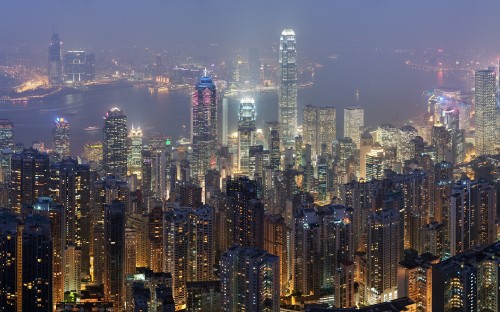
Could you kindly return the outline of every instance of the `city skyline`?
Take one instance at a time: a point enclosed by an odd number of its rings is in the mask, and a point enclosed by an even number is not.
[[[320,0],[316,3],[275,1],[237,4],[228,0],[146,2],[110,0],[106,3],[56,0],[44,5],[28,0],[25,4],[5,3],[6,10],[25,12],[24,23],[17,23],[19,14],[6,14],[0,25],[13,24],[0,37],[0,308],[7,312],[22,311],[59,312],[73,311],[134,312],[250,312],[435,311],[499,311],[500,241],[500,45],[493,40],[500,21],[490,19],[497,4],[447,0],[433,5],[386,0],[378,2]],[[443,13],[454,11],[476,23],[442,23]]]

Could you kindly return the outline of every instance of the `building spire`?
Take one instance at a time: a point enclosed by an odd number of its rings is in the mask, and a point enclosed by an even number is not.
[[[208,77],[208,71],[206,66],[205,65],[204,72],[204,77]]]

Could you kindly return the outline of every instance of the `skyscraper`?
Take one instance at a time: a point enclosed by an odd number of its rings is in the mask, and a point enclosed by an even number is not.
[[[206,171],[210,168],[211,158],[215,156],[215,149],[217,145],[217,98],[216,87],[211,77],[209,77],[206,68],[204,74],[197,83],[194,91],[192,95],[191,125],[192,147],[193,152],[191,176],[197,180],[202,181]]]
[[[344,137],[350,137],[356,145],[358,149],[360,145],[360,139],[361,135],[364,131],[364,108],[357,106],[351,106],[344,109]]]
[[[321,155],[321,148],[322,144],[326,144],[328,153],[332,154],[332,145],[336,135],[336,111],[334,107],[318,107],[309,105],[304,108],[303,115],[303,135],[305,144],[310,144],[314,155]]]
[[[50,177],[49,172],[49,159],[47,154],[41,153],[37,150],[29,148],[31,149],[26,149],[20,154],[13,154],[11,160],[11,184],[10,188],[11,206],[16,212],[21,212],[22,205],[31,205],[35,203],[38,197],[49,194],[49,181]]]
[[[14,131],[14,127],[13,122],[8,119],[0,119],[0,150],[7,149],[7,148],[12,149],[13,149],[14,145],[13,140]]]
[[[279,56],[279,68],[280,72],[279,93],[279,121],[281,125],[281,138],[284,149],[293,145],[297,130],[297,95],[298,91],[297,78],[297,63],[296,40],[294,31],[291,29],[284,29],[280,37]]]
[[[132,128],[129,134],[129,142],[128,165],[128,175],[136,175],[138,180],[142,180],[142,159],[143,137],[143,133],[140,127],[135,129],[132,125]]]
[[[57,33],[53,33],[49,47],[48,70],[49,83],[53,85],[56,84],[62,83],[63,79],[62,74],[62,60],[61,47],[62,43]]]
[[[104,149],[103,154],[104,168],[106,173],[123,177],[127,174],[127,118],[123,112],[119,108],[114,107],[105,114],[104,121],[104,139],[103,137]]]
[[[59,117],[54,120],[53,135],[53,147],[54,151],[57,155],[58,159],[63,159],[61,158],[70,156],[70,126],[69,122],[65,119],[61,117],[60,119]]]
[[[233,246],[226,251],[221,257],[221,279],[222,307],[221,311],[226,312],[235,312],[240,311],[255,312],[259,311],[278,312],[280,304],[279,294],[280,290],[279,257],[268,253],[264,250],[256,248],[242,248],[237,246]]]
[[[125,206],[122,202],[115,200],[110,205],[106,205],[105,210],[104,240],[105,244],[104,283],[105,300],[109,302],[113,302],[114,309],[121,312],[123,308],[123,304],[125,277],[124,275],[125,269]]]
[[[495,153],[496,135],[496,76],[494,70],[477,70],[475,73],[475,90],[474,94],[475,100],[475,147],[477,155],[491,155]]]
[[[250,146],[254,145],[255,138],[256,122],[256,114],[254,100],[253,98],[243,98],[240,103],[239,113],[238,132],[239,132],[238,139],[238,165],[239,173],[243,175],[249,175],[249,152]]]

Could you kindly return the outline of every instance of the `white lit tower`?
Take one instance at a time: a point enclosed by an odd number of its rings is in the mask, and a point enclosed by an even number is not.
[[[58,155],[59,159],[70,156],[70,126],[69,122],[65,119],[61,117],[54,120],[53,136],[53,144],[54,152]]]
[[[127,118],[123,111],[116,107],[114,107],[108,111],[104,117],[104,127],[103,131],[104,136],[103,141],[103,158],[106,174],[115,175],[119,177],[125,177],[127,173]]]
[[[280,79],[279,84],[279,121],[281,125],[281,137],[284,149],[293,145],[297,130],[297,95],[298,91],[297,80],[297,63],[296,40],[294,31],[291,29],[284,29],[280,37],[279,56]]]
[[[355,144],[357,148],[359,148],[361,135],[364,131],[364,108],[357,106],[351,106],[344,109],[344,137],[350,137]]]
[[[250,146],[254,145],[254,140],[256,128],[256,116],[255,103],[253,98],[243,98],[240,103],[239,113],[238,132],[239,132],[238,139],[238,165],[239,173],[243,175],[249,175],[249,150]]]
[[[474,95],[475,99],[475,147],[477,155],[491,155],[495,153],[496,133],[496,78],[494,70],[477,70],[475,73],[475,91]]]
[[[142,159],[143,137],[143,131],[139,128],[134,128],[132,124],[132,128],[129,134],[129,142],[128,165],[128,175],[136,175],[138,180],[142,180]]]

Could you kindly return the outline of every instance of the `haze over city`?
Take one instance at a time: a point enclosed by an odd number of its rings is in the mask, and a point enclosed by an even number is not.
[[[278,312],[403,311],[500,311],[500,80],[499,1],[313,0],[309,1],[261,0],[94,0],[4,1],[0,5],[0,248],[0,311],[93,311]]]

